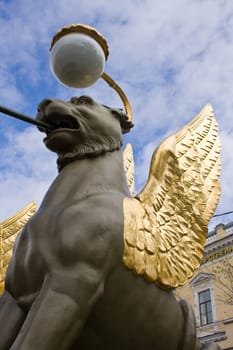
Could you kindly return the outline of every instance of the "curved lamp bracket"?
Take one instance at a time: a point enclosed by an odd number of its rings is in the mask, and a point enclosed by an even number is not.
[[[126,113],[127,114],[130,121],[132,121],[132,111],[131,106],[125,94],[118,84],[108,75],[104,72],[101,77],[102,77],[105,82],[117,92],[121,99],[123,103]]]

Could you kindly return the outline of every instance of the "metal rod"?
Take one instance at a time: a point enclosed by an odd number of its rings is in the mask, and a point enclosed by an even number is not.
[[[46,123],[42,121],[37,120],[27,116],[19,113],[13,110],[12,110],[0,105],[0,112],[28,123],[33,124],[39,127],[49,130],[54,130],[54,128],[53,126]]]
[[[233,212],[233,211],[229,211],[224,213],[218,214],[213,215],[213,217],[217,217],[225,215],[232,214]]]

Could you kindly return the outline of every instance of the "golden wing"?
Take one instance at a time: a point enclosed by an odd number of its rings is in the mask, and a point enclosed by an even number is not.
[[[0,223],[0,295],[4,288],[4,283],[6,270],[12,255],[12,251],[13,247],[16,237],[19,232],[34,213],[36,209],[36,205],[34,201],[27,206],[18,212],[13,216],[7,219]]]
[[[131,195],[134,195],[134,161],[132,145],[131,144],[127,144],[124,150],[123,155],[124,169],[125,171],[128,184]]]
[[[220,196],[220,186],[219,179],[221,167],[220,158],[220,141],[218,135],[218,128],[211,106],[207,105],[192,121],[178,132],[165,140],[155,151],[152,157],[149,177],[146,186],[135,198],[125,198],[124,203],[124,251],[123,260],[125,265],[140,275],[166,288],[175,288],[185,283],[193,274],[195,270],[200,264],[202,258],[208,223],[214,212]]]

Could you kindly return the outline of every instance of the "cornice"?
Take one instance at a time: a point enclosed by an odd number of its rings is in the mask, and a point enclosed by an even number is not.
[[[225,257],[226,255],[233,254],[233,234],[230,234],[218,240],[216,240],[207,244],[206,245],[204,249],[204,256],[202,260],[202,265],[208,262]]]
[[[216,240],[206,244],[204,249],[205,253],[209,253],[207,252],[212,251],[222,247],[229,246],[229,244],[233,244],[233,234],[232,234],[224,236],[220,239]]]

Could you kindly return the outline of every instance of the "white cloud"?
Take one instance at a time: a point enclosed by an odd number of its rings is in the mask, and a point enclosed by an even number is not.
[[[219,205],[216,214],[221,213],[230,212],[228,211],[233,211],[232,188],[232,173],[233,155],[232,151],[233,147],[233,130],[221,132],[220,136],[222,141],[222,146],[224,150],[222,154],[222,171],[221,182],[222,192]],[[229,215],[223,216],[222,217],[214,219],[211,227],[220,222],[225,223],[230,222],[228,221],[233,221],[233,214]]]
[[[5,205],[1,205],[0,220],[2,220],[20,209],[30,202],[35,200],[39,206],[39,204],[49,185],[57,173],[55,156],[46,149],[42,143],[42,136],[36,128],[29,127],[22,132],[17,132],[11,129],[6,131],[4,135],[6,139],[5,143],[1,148],[0,181],[0,191],[2,200]]]

